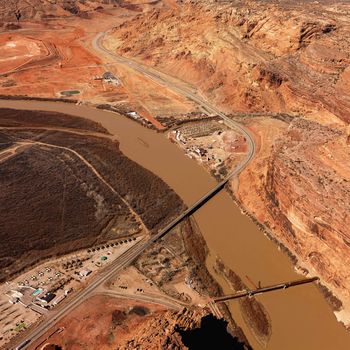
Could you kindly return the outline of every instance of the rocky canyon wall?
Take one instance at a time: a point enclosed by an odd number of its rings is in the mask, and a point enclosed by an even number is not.
[[[240,175],[240,185],[235,192],[245,208],[263,223],[270,227],[273,235],[296,256],[300,264],[313,274],[321,276],[322,281],[343,303],[346,308],[350,306],[349,286],[350,233],[349,228],[350,178],[349,138],[350,104],[349,88],[350,82],[350,6],[345,3],[335,4],[329,1],[295,3],[291,1],[185,1],[177,2],[177,7],[157,9],[147,14],[140,14],[133,21],[124,23],[113,30],[105,41],[106,46],[122,55],[131,57],[171,74],[181,80],[196,87],[212,102],[228,113],[240,112],[247,115],[241,120],[253,131],[258,147],[254,162]],[[281,122],[272,118],[264,118],[263,113],[284,113],[291,116],[290,120]],[[261,112],[261,118],[248,119],[251,112]]]

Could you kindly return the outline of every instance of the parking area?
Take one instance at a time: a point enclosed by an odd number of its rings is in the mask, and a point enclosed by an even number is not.
[[[0,285],[0,328],[3,330],[0,336],[0,347],[7,343],[11,338],[28,327],[39,319],[41,315],[60,304],[69,294],[81,288],[101,269],[113,261],[140,240],[141,236],[136,236],[110,242],[75,252],[41,264],[31,270],[26,272],[14,279]]]

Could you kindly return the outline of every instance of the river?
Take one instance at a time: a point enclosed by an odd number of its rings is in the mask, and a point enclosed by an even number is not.
[[[109,112],[77,105],[51,102],[21,101],[4,101],[0,102],[1,108],[9,108],[54,111],[87,118],[101,123],[120,143],[120,148],[125,155],[156,174],[175,190],[188,206],[193,203],[215,185],[215,180],[193,160],[189,159],[177,146],[168,141],[164,135],[148,129],[128,119]],[[287,256],[279,251],[276,245],[266,238],[250,219],[241,213],[226,191],[222,191],[198,211],[195,216],[210,251],[207,263],[208,270],[213,273],[212,265],[216,256],[220,257],[226,266],[237,272],[246,284],[246,274],[254,281],[261,281],[262,286],[302,278],[294,272],[294,268]],[[263,303],[270,316],[272,327],[272,334],[267,349],[276,350],[320,350],[325,349],[346,350],[350,349],[350,335],[336,319],[330,307],[315,285],[309,284],[293,288],[257,296],[258,300]],[[254,349],[263,349],[242,319],[237,301],[231,301],[229,305],[234,318],[243,329]],[[220,278],[216,278],[227,294],[231,292]]]

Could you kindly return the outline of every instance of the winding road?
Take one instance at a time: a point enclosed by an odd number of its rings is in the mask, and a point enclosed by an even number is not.
[[[222,118],[226,125],[242,133],[246,140],[248,147],[248,152],[246,157],[226,178],[227,180],[240,173],[253,158],[256,150],[255,142],[249,131],[245,127],[229,118],[223,113],[203,98],[192,88],[180,83],[176,78],[169,76],[164,73],[159,71],[152,67],[147,66],[135,61],[135,60],[118,55],[106,49],[103,45],[103,40],[108,32],[101,32],[92,40],[92,47],[96,52],[108,57],[118,63],[125,65],[164,87],[168,88],[174,92],[187,98],[201,106],[207,115],[211,115],[214,114]]]
[[[97,287],[108,281],[113,276],[129,265],[156,241],[162,237],[172,229],[186,217],[193,214],[197,210],[225,186],[228,181],[233,177],[238,175],[248,164],[254,156],[256,149],[255,143],[251,135],[248,130],[238,123],[232,120],[209,103],[194,90],[179,83],[176,83],[176,79],[154,69],[134,61],[134,60],[122,57],[109,51],[103,46],[103,42],[106,32],[98,34],[93,40],[92,45],[95,51],[103,55],[108,57],[117,63],[125,65],[155,82],[191,100],[202,107],[208,115],[214,114],[220,116],[226,125],[242,133],[246,139],[248,147],[248,151],[246,156],[236,168],[224,179],[181,214],[156,234],[150,237],[144,237],[119,257],[93,280],[90,283],[87,287],[74,295],[64,304],[60,307],[49,311],[43,320],[38,326],[27,332],[26,337],[30,342],[20,349],[27,349],[32,343],[43,335],[61,319],[89,297],[90,297]]]

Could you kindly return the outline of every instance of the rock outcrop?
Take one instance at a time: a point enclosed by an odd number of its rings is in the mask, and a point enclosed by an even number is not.
[[[345,5],[340,5],[336,8],[326,2],[322,4],[317,4],[306,1],[302,6],[286,1],[275,2],[263,1],[183,1],[174,9],[155,9],[152,13],[139,15],[131,22],[127,22],[116,28],[109,41],[111,48],[124,55],[135,57],[149,64],[159,67],[188,82],[196,84],[209,98],[227,110],[288,112],[293,111],[312,115],[315,111],[335,115],[345,121],[349,121],[350,106],[348,96],[350,48],[349,33],[350,29],[347,18],[350,8]]]
[[[85,13],[92,10],[99,10],[105,5],[121,3],[120,1],[116,0],[28,0],[30,1],[22,0],[0,0],[0,21],[17,23],[23,20],[39,20],[51,17],[58,16],[64,17],[74,15],[84,16]]]
[[[271,234],[295,255],[300,265],[312,273],[321,276],[322,281],[342,302],[348,310],[350,304],[348,267],[349,263],[349,186],[350,162],[349,155],[350,89],[350,26],[349,20],[350,6],[345,3],[335,4],[326,0],[317,2],[305,1],[300,4],[290,1],[215,1],[183,0],[176,7],[156,9],[149,13],[143,14],[115,28],[104,42],[107,47],[125,56],[129,56],[165,71],[198,88],[210,101],[229,113],[238,112],[247,117],[241,119],[256,135],[257,153],[253,162],[241,175],[240,184],[235,193],[244,207],[271,230]],[[264,113],[271,115],[281,113],[291,116],[291,121],[277,121],[275,117],[262,121]],[[261,113],[260,121],[249,119],[254,113]]]
[[[276,142],[267,172],[266,187],[267,208],[272,217],[273,229],[279,240],[293,252],[307,269],[320,275],[323,282],[343,300],[350,300],[350,284],[348,267],[350,262],[350,162],[349,146],[346,146],[347,135],[338,130],[326,127],[303,119],[299,119],[292,123],[286,133]]]
[[[121,350],[148,349],[172,349],[174,350],[215,348],[226,349],[249,349],[246,345],[242,343],[235,337],[229,334],[226,329],[227,325],[225,321],[218,319],[206,310],[194,308],[195,309],[183,309],[181,312],[169,311],[165,314],[151,319],[146,322],[131,335],[130,339],[126,339],[119,349]]]

